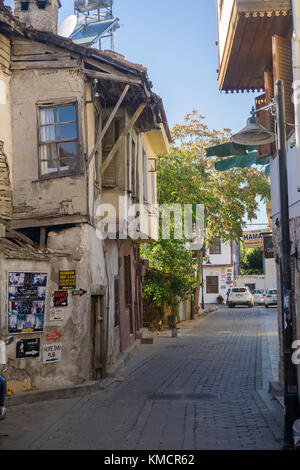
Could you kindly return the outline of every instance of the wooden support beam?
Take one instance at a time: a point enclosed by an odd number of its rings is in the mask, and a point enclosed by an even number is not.
[[[128,124],[124,130],[121,134],[119,138],[109,154],[104,162],[102,167],[101,170],[101,176],[104,173],[111,161],[114,157],[116,153],[119,149],[121,147],[122,143],[123,140],[130,131],[136,122],[147,105],[148,103],[143,102],[139,107],[130,120]]]
[[[100,72],[96,71],[87,69],[83,69],[83,72],[88,76],[92,78],[96,78],[104,80],[108,80],[115,81],[121,83],[126,83],[131,85],[138,86],[142,84],[142,81],[138,79],[129,77],[128,76],[115,73],[112,73]]]
[[[129,85],[126,85],[126,86],[121,95],[109,118],[97,140],[95,145],[91,153],[88,158],[87,163],[87,168],[88,168],[95,154],[105,135],[114,118],[124,99],[129,89]]]
[[[40,238],[39,247],[42,251],[43,250],[46,248],[46,227],[41,227],[40,230]]]

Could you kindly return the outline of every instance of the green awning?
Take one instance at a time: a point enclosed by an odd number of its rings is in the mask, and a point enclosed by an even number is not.
[[[215,169],[218,171],[227,171],[233,168],[241,168],[250,167],[253,165],[267,165],[271,162],[269,157],[263,159],[259,158],[257,152],[253,152],[246,155],[235,156],[226,160],[222,160],[215,162]]]
[[[248,146],[236,144],[232,142],[228,142],[223,144],[212,147],[206,149],[206,153],[207,157],[220,157],[237,156],[241,156],[241,155],[245,156],[247,155],[247,151],[252,151],[257,150],[257,146]]]

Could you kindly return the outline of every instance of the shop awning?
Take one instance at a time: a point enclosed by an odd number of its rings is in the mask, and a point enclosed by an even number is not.
[[[243,168],[250,167],[254,165],[267,165],[271,162],[269,157],[263,159],[259,158],[257,152],[253,152],[246,155],[235,156],[227,159],[215,162],[215,169],[218,171],[227,171],[233,168]]]
[[[246,152],[257,150],[257,146],[248,146],[236,144],[232,142],[228,142],[223,144],[222,144],[212,147],[206,149],[206,153],[207,157],[221,157],[236,156],[240,156],[242,155],[245,156],[249,154]]]

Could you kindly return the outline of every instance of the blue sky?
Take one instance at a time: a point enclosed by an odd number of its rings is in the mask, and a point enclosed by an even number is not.
[[[148,68],[148,74],[154,86],[153,90],[162,97],[166,111],[170,127],[183,121],[184,115],[196,108],[206,118],[206,122],[209,127],[214,129],[229,128],[235,132],[244,127],[254,102],[255,94],[227,94],[219,92],[216,71],[218,64],[216,43],[217,39],[216,4],[215,0],[154,0],[150,2],[146,0],[114,0],[114,15],[120,19],[121,28],[115,33],[115,50],[123,55],[130,61],[143,65]],[[60,10],[60,22],[67,16],[73,13],[73,0],[61,0],[62,6]],[[259,217],[259,222],[267,222],[264,209]],[[12,4],[12,0],[6,0],[5,4]]]

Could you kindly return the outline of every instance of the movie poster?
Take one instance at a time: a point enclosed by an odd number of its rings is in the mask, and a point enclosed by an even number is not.
[[[44,328],[44,321],[46,296],[47,274],[43,273],[17,272],[8,274],[8,332],[11,333],[42,332]]]

